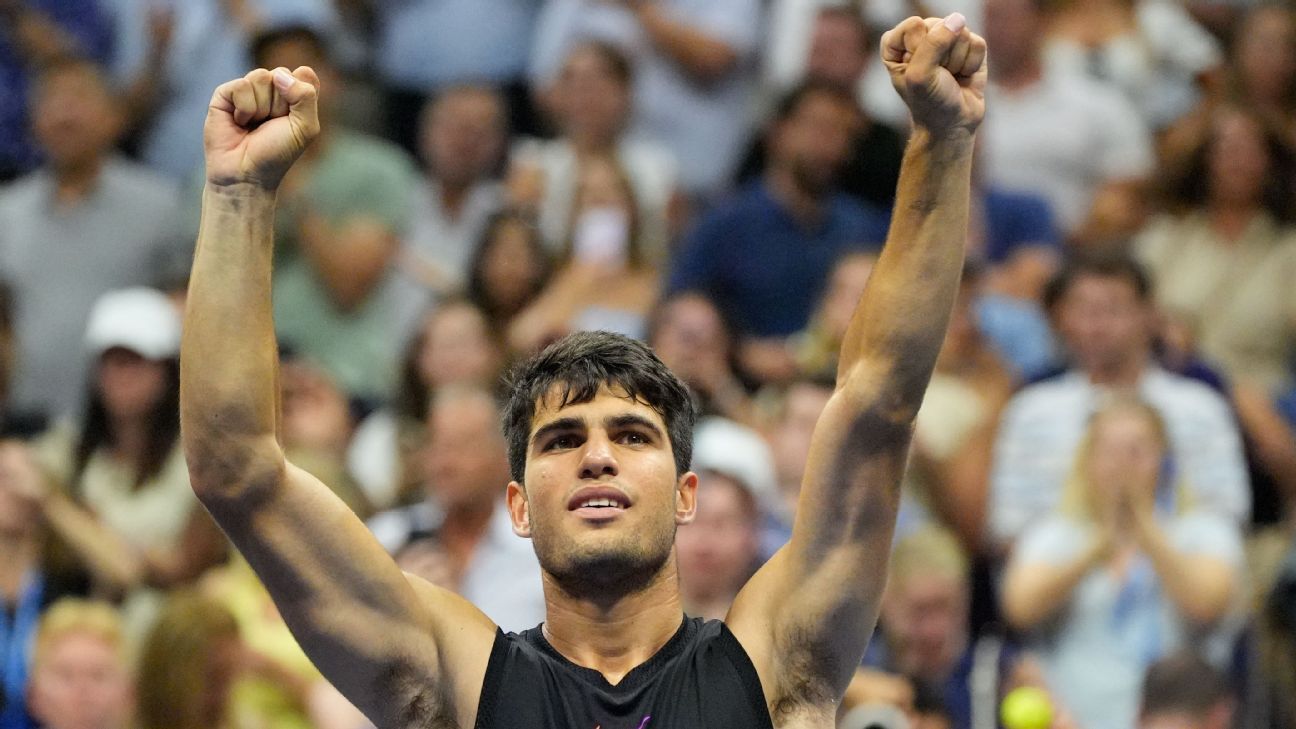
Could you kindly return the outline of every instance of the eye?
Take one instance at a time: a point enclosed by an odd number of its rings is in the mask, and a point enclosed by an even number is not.
[[[544,450],[562,450],[572,448],[579,444],[575,435],[565,434],[556,436],[545,445]]]
[[[650,443],[650,439],[642,433],[635,431],[627,431],[621,438],[622,441],[628,444],[635,445],[645,445]]]

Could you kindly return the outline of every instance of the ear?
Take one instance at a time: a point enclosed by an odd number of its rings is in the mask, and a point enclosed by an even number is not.
[[[696,516],[697,502],[696,498],[699,480],[696,473],[689,471],[682,475],[677,482],[675,506],[676,520],[677,525],[684,525],[692,522]]]
[[[512,481],[508,484],[506,497],[507,505],[514,533],[519,536],[525,538],[531,538],[531,527],[529,515],[529,506],[524,488],[517,481]]]

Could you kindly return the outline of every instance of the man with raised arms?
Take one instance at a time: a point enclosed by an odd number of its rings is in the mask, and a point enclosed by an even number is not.
[[[815,433],[792,539],[746,585],[723,622],[687,619],[680,606],[674,549],[675,528],[693,519],[698,478],[688,470],[694,410],[685,387],[644,345],[615,335],[585,332],[562,340],[515,370],[505,417],[512,479],[506,491],[514,532],[533,541],[543,572],[548,619],[537,629],[506,635],[464,599],[401,572],[357,519],[323,484],[285,460],[278,438],[276,360],[269,293],[276,185],[317,131],[317,78],[310,68],[258,70],[216,89],[205,128],[207,186],[184,332],[182,363],[183,437],[195,491],[264,581],[292,631],[324,675],[381,728],[674,729],[830,726],[877,618],[911,428],[944,335],[961,272],[974,132],[984,114],[985,46],[957,14],[943,20],[910,18],[883,36],[883,58],[914,119],[889,238],[843,344],[836,389]]]

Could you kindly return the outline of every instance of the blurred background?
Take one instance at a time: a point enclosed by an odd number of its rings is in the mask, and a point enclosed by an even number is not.
[[[507,630],[531,628],[544,618],[538,566],[528,543],[513,536],[501,504],[508,473],[497,408],[502,371],[570,330],[606,328],[646,340],[693,389],[703,411],[693,465],[702,475],[699,520],[678,532],[681,585],[688,613],[721,619],[741,584],[788,539],[811,432],[832,388],[837,347],[884,240],[910,120],[877,57],[879,33],[907,16],[963,12],[990,43],[989,112],[979,135],[963,294],[917,424],[880,624],[841,711],[839,727],[894,729],[1289,729],[1296,726],[1296,76],[1296,11],[1265,0],[663,0],[0,0],[0,729],[361,729],[368,724],[310,667],[254,577],[193,497],[177,436],[179,326],[203,186],[201,131],[212,89],[254,67],[311,65],[321,75],[324,131],[279,190],[273,301],[282,357],[282,437],[292,459],[336,489],[404,568],[467,596]]]

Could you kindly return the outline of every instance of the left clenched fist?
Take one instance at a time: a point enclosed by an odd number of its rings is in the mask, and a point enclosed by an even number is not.
[[[985,40],[967,29],[964,17],[957,12],[943,19],[910,17],[885,34],[882,39],[882,56],[894,86],[909,106],[915,125],[935,134],[963,131],[972,132],[980,124],[985,112],[984,93],[987,77]]]

